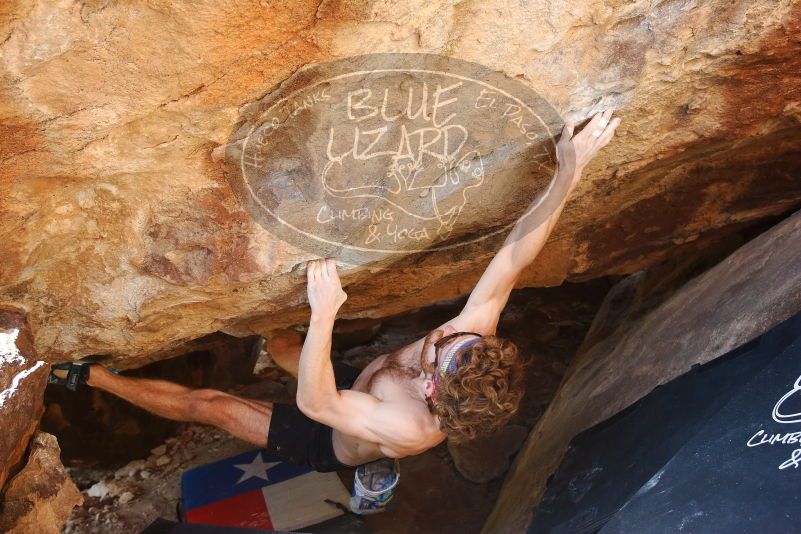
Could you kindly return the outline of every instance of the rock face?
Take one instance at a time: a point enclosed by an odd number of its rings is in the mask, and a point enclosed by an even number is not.
[[[50,362],[77,359],[90,354],[108,354],[123,368],[175,353],[185,342],[219,330],[243,337],[306,321],[303,263],[315,255],[282,241],[255,222],[238,201],[212,150],[225,144],[240,123],[243,110],[274,91],[303,65],[372,52],[427,52],[480,63],[528,86],[564,116],[588,117],[600,108],[615,107],[623,120],[616,140],[594,161],[537,265],[529,270],[521,285],[548,285],[634,271],[676,253],[677,247],[701,246],[740,224],[793,209],[801,200],[801,1],[730,0],[645,2],[509,2],[505,0],[409,2],[289,1],[115,3],[98,0],[71,2],[8,0],[0,8],[0,223],[3,263],[0,278],[0,301],[28,310],[38,352]],[[461,255],[448,251],[403,257],[392,266],[365,263],[342,270],[349,297],[342,314],[349,318],[385,316],[468,292],[495,250],[488,246]],[[509,213],[489,213],[474,202],[462,214],[467,227],[489,229],[508,223]],[[522,178],[509,175],[491,189],[518,207],[526,203]]]
[[[0,518],[0,531],[11,534],[26,534],[30,533],[57,534],[61,532],[74,507],[80,505],[83,501],[80,493],[60,462],[60,451],[56,438],[50,434],[38,432],[31,441],[31,449],[26,466],[10,481],[5,493]]]
[[[22,461],[30,438],[38,426],[43,409],[43,396],[49,366],[37,358],[33,346],[33,341],[23,310],[0,306],[0,418],[2,431],[0,433],[0,493],[7,479]]]
[[[507,478],[497,503],[483,530],[489,533],[522,532],[531,518],[531,511],[543,494],[547,479],[557,468],[569,442],[575,435],[623,410],[658,386],[687,371],[692,365],[709,361],[756,337],[801,310],[801,211],[742,247],[718,265],[688,283],[661,305],[635,320],[620,303],[631,293],[636,280],[624,280],[620,289],[611,292],[583,350],[573,360],[554,399],[529,436]]]

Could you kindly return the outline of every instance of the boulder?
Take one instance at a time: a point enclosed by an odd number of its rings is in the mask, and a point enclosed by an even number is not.
[[[30,453],[25,467],[11,479],[6,490],[0,511],[0,531],[10,534],[60,534],[74,507],[80,505],[83,501],[82,495],[65,470],[60,460],[60,449],[55,436],[38,431],[31,441]]]
[[[33,339],[23,310],[0,305],[0,429],[0,495],[7,479],[14,471],[23,459],[30,438],[38,426],[43,410],[43,396],[48,374],[49,366],[37,357],[33,344]]]
[[[573,360],[551,404],[531,432],[507,477],[498,500],[483,529],[486,533],[522,532],[531,518],[532,510],[543,494],[548,477],[556,470],[571,438],[628,407],[654,389],[689,370],[693,365],[710,361],[753,339],[801,310],[801,211],[797,213],[743,246],[719,264],[689,282],[653,310],[641,315],[636,304],[631,314],[621,302],[633,302],[639,276],[623,280],[617,290],[611,291],[591,332],[591,339]]]
[[[303,264],[317,255],[281,239],[259,224],[240,201],[213,150],[226,144],[241,123],[244,110],[272,95],[303,66],[372,52],[433,54],[476,62],[524,86],[550,103],[557,114],[580,120],[611,106],[623,120],[615,140],[592,163],[540,259],[526,273],[520,286],[540,286],[636,271],[761,218],[790,211],[801,203],[801,80],[800,1],[698,0],[660,2],[603,2],[415,1],[402,3],[302,0],[186,3],[157,0],[145,4],[89,0],[78,3],[7,0],[0,9],[0,127],[3,194],[0,209],[3,262],[0,302],[25,307],[36,334],[35,347],[49,362],[75,360],[91,354],[109,355],[121,369],[180,352],[182,344],[217,331],[245,337],[307,321]],[[366,261],[341,268],[350,297],[341,314],[349,319],[385,317],[468,292],[496,250],[498,243],[459,254],[450,250],[402,256],[391,265]],[[529,199],[525,175],[504,170],[502,157],[495,159],[496,183],[459,215],[471,232],[502,228]],[[274,162],[292,177],[303,161]],[[286,212],[306,207],[303,198],[287,199]]]

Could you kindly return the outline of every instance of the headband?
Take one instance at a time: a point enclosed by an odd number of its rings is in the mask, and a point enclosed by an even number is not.
[[[481,337],[475,337],[464,341],[458,342],[449,350],[438,369],[439,374],[443,376],[453,373],[457,367],[457,361],[456,356],[461,350],[473,345],[482,339]]]
[[[456,343],[448,352],[442,362],[433,376],[434,390],[431,399],[434,404],[436,404],[436,388],[439,382],[439,378],[455,371],[457,367],[457,361],[455,357],[458,352],[476,343],[483,338],[479,336],[468,340]]]

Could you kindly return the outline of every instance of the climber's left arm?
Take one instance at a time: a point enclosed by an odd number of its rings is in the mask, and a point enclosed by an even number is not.
[[[342,287],[333,259],[320,259],[307,262],[307,291],[311,312],[309,328],[300,354],[298,366],[298,384],[296,398],[297,406],[305,413],[319,411],[320,407],[339,400],[332,363],[330,358],[334,323],[339,309],[348,297]]]
[[[610,141],[619,122],[619,118],[609,121],[613,111],[609,110],[595,115],[581,131],[573,137],[574,124],[566,121],[557,149],[558,169],[548,189],[538,195],[522,217],[518,220],[501,248],[491,261],[472,292],[460,315],[450,323],[461,331],[471,331],[487,335],[494,334],[501,313],[511,292],[523,271],[538,255],[544,246],[560,215],[570,194],[578,183],[583,169],[593,156]],[[598,136],[592,135],[592,132],[603,132]]]

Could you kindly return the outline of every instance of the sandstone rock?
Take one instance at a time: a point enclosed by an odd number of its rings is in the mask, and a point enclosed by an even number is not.
[[[112,481],[99,481],[91,486],[86,492],[86,496],[97,498],[102,500],[110,496],[116,496],[122,491],[120,485]]]
[[[43,410],[43,395],[49,367],[36,356],[31,333],[23,311],[9,307],[0,306],[0,429],[0,491],[9,476],[22,460],[30,437],[36,429]]]
[[[577,434],[628,407],[656,387],[689,370],[692,365],[709,361],[754,338],[801,310],[801,211],[742,247],[719,264],[688,283],[659,306],[632,322],[623,321],[624,328],[614,328],[615,320],[598,320],[595,339],[573,361],[554,399],[531,433],[508,475],[496,506],[484,527],[484,533],[522,532],[530,519],[532,509],[542,496],[547,479],[556,469],[570,440]],[[631,292],[637,280],[625,280],[620,290],[612,291],[602,310],[617,309],[612,300]],[[602,339],[596,334],[604,328],[610,333]],[[625,310],[609,315],[624,316]]]
[[[83,501],[80,493],[62,465],[59,457],[60,451],[56,438],[49,434],[38,432],[31,441],[31,448],[27,464],[18,474],[11,479],[5,493],[0,520],[0,531],[11,534],[56,534],[60,533],[74,507],[80,505]]]
[[[408,2],[288,2],[185,3],[157,0],[146,5],[95,1],[64,3],[9,0],[0,9],[0,126],[3,193],[0,214],[3,260],[0,301],[28,309],[38,352],[51,361],[64,361],[92,354],[110,354],[122,369],[179,352],[183,343],[220,330],[236,335],[260,334],[307,321],[302,264],[314,255],[276,239],[254,221],[236,199],[211,151],[227,142],[245,107],[273,91],[303,65],[371,52],[426,52],[470,60],[500,71],[533,89],[564,115],[585,116],[614,105],[623,119],[617,139],[594,161],[539,262],[527,272],[520,285],[550,285],[604,275],[630,273],[677,253],[676,248],[701,246],[737,225],[793,209],[801,199],[801,57],[798,38],[801,1],[722,0],[677,2],[509,2],[505,0]],[[465,255],[442,253],[405,258],[391,269],[369,263],[346,269],[342,276],[350,297],[343,310],[344,318],[384,317],[467,292],[495,251],[488,248]],[[488,213],[479,204],[468,206],[464,221],[481,230],[498,226],[509,213]],[[525,181],[514,175],[497,187],[515,207],[529,201],[520,194]]]
[[[133,476],[138,472],[144,469],[147,463],[143,460],[134,460],[117,470],[114,474],[114,479],[119,479]]]

